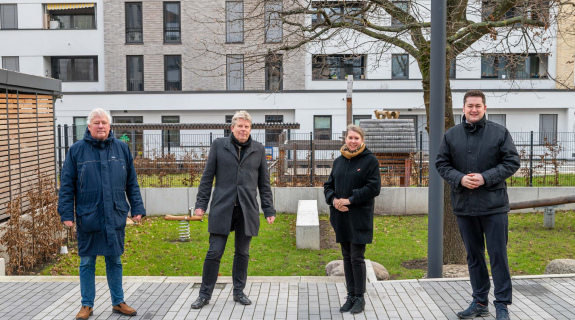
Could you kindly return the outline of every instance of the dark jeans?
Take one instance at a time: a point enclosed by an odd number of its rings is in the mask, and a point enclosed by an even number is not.
[[[343,258],[344,271],[348,295],[362,298],[366,290],[366,271],[365,256],[366,244],[356,244],[348,242],[340,242]]]
[[[233,213],[231,230],[235,230],[235,250],[233,262],[232,276],[233,280],[233,290],[234,294],[242,293],[245,287],[247,279],[247,272],[249,260],[249,247],[252,236],[245,236],[245,224],[242,210],[240,206],[235,206]],[[211,298],[218,276],[221,259],[225,250],[228,235],[212,234],[211,232],[209,240],[210,246],[205,259],[203,268],[202,283],[199,295],[207,299]]]
[[[487,249],[489,256],[494,286],[495,306],[502,305],[508,305],[512,303],[512,287],[507,254],[508,228],[508,217],[507,213],[482,216],[458,216],[457,221],[467,252],[467,259],[471,283],[473,291],[472,297],[482,304],[487,305],[490,286],[490,280],[485,258],[485,243],[487,243]]]

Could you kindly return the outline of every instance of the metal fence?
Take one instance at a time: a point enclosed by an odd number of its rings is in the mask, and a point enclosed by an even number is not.
[[[198,185],[208,156],[210,146],[215,139],[225,136],[230,133],[223,130],[213,130],[219,133],[195,133],[191,130],[168,130],[146,131],[128,130],[124,132],[116,132],[116,137],[127,143],[132,151],[139,182],[141,187],[186,187]],[[343,143],[343,133],[307,132],[293,132],[302,130],[252,130],[252,138],[265,146],[272,185],[280,187],[302,186],[322,186],[329,176],[334,159],[340,155],[339,150]],[[575,186],[575,133],[571,132],[552,134],[541,134],[537,132],[511,132],[521,158],[521,167],[514,176],[508,179],[508,186]],[[380,170],[383,186],[427,186],[428,180],[429,157],[427,135],[419,131],[415,136],[417,148],[410,153],[376,153],[380,161]],[[85,126],[58,126],[56,144],[57,164],[60,169],[68,149],[72,144],[83,136]]]

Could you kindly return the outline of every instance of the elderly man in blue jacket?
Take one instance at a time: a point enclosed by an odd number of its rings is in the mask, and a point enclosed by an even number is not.
[[[507,255],[509,201],[507,192],[506,179],[512,176],[520,167],[520,159],[511,136],[506,128],[486,119],[485,95],[480,90],[471,90],[464,95],[463,117],[462,123],[448,130],[445,134],[436,161],[437,172],[451,185],[451,199],[453,212],[457,217],[457,221],[467,253],[467,257],[473,300],[467,309],[457,314],[460,319],[467,319],[489,316],[488,301],[490,281],[485,259],[485,242],[489,254],[494,286],[496,320],[509,320],[507,305],[512,304],[512,287]]]
[[[112,312],[131,316],[136,315],[136,311],[125,303],[122,285],[122,264],[120,258],[124,251],[124,244],[126,220],[131,205],[131,216],[137,223],[145,213],[131,153],[127,144],[115,138],[110,129],[111,116],[105,111],[98,108],[91,111],[88,117],[88,126],[83,139],[72,145],[66,157],[61,176],[58,210],[62,222],[68,227],[72,227],[75,220],[77,225],[78,251],[81,260],[79,269],[82,307],[76,317],[77,320],[87,320],[93,313],[95,294],[95,265],[97,256],[105,256],[107,279],[113,307]]]

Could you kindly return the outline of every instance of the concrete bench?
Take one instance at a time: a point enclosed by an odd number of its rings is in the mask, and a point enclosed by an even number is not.
[[[319,218],[317,206],[317,200],[299,200],[298,205],[296,225],[296,247],[299,249],[305,249],[320,250],[320,237]]]

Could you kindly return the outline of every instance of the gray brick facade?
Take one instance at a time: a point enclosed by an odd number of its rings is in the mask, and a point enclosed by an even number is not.
[[[244,64],[244,90],[263,90],[265,86],[265,74],[264,61],[261,54],[268,50],[264,41],[263,8],[244,4],[244,16],[255,18],[244,25],[245,42],[241,44],[225,44],[225,1],[221,0],[211,1],[205,0],[181,2],[181,44],[163,44],[163,0],[142,0],[143,30],[143,44],[126,44],[126,17],[125,2],[105,0],[104,4],[105,60],[106,91],[126,91],[127,86],[126,63],[126,55],[142,55],[144,59],[144,91],[164,91],[164,55],[182,55],[182,91],[226,90],[226,54],[243,54],[247,57],[258,56],[253,59],[248,59]],[[304,89],[305,58],[303,52],[284,54],[283,69],[284,90]]]

